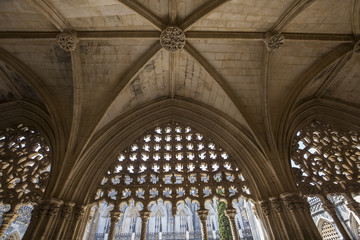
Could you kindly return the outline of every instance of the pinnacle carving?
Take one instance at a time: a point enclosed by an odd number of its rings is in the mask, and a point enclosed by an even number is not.
[[[353,51],[355,54],[360,55],[360,39],[355,45]]]
[[[281,47],[283,45],[285,38],[283,35],[276,33],[274,34],[269,34],[264,41],[268,50],[271,51],[275,51]]]
[[[61,32],[63,33],[58,34],[57,37],[57,42],[60,48],[64,49],[66,51],[72,51],[76,49],[77,44],[79,41],[79,40],[76,35],[77,34],[71,33]]]
[[[160,43],[163,48],[171,52],[174,52],[179,51],[184,48],[186,40],[184,32],[179,28],[174,26],[170,26],[163,30],[160,36]]]

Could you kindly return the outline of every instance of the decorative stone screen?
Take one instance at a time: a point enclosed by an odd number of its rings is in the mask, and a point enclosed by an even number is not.
[[[329,222],[325,221],[324,221],[321,228],[321,236],[323,240],[339,240],[339,237],[337,233],[333,224]]]
[[[319,121],[315,121],[310,124],[299,131],[294,141],[291,159],[297,168],[293,168],[296,179],[301,191],[308,195],[313,195],[321,192],[328,193],[342,193],[347,192],[358,193],[360,189],[360,177],[359,173],[360,165],[360,138],[359,134],[353,131],[341,130],[334,127],[329,124]]]
[[[0,201],[6,204],[14,205],[22,203],[37,202],[41,197],[45,190],[49,176],[51,164],[50,149],[44,138],[40,133],[33,128],[22,124],[20,124],[0,131]]]
[[[219,146],[207,137],[188,126],[173,122],[149,131],[133,143],[129,144],[128,148],[122,151],[105,174],[94,198],[95,201],[106,201],[111,204],[118,204],[125,201],[134,200],[145,205],[160,198],[166,201],[170,201],[174,207],[178,201],[188,199],[195,200],[202,203],[215,197],[225,198],[230,202],[242,196],[251,197],[249,189],[239,167],[231,157]]]

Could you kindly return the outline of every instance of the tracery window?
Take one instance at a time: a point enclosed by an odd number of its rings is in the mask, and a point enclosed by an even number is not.
[[[23,123],[22,123],[0,130],[0,205],[7,206],[0,229],[0,236],[4,234],[8,235],[15,226],[21,229],[20,231],[23,235],[29,223],[33,207],[41,198],[46,188],[50,173],[51,165],[51,155],[50,148],[45,139],[36,129]]]
[[[313,197],[308,199],[311,206],[310,208],[313,218],[320,213],[325,214],[329,214],[334,221],[341,234],[345,237],[356,238],[360,237],[358,234],[351,230],[347,220],[344,220],[344,216],[349,216],[349,212],[352,212],[359,217],[359,204],[353,198],[360,193],[360,176],[359,172],[360,166],[360,137],[357,132],[336,127],[327,123],[320,121],[313,121],[298,132],[294,140],[291,156],[291,161],[296,182],[304,197]],[[330,231],[330,225],[326,225],[323,231]],[[319,200],[323,204],[318,204]],[[334,238],[325,238],[329,240]]]
[[[240,169],[227,153],[210,139],[188,126],[173,122],[164,126],[160,126],[147,132],[119,154],[116,160],[107,171],[100,184],[94,199],[96,201],[105,201],[115,205],[132,199],[145,205],[159,198],[169,201],[175,206],[179,200],[191,199],[203,202],[216,196],[220,198],[225,196],[231,202],[242,196],[247,198],[251,197],[249,189]]]
[[[45,138],[36,130],[32,127],[20,124],[0,131],[0,201],[7,204],[14,205],[22,203],[37,202],[43,194],[49,178],[51,163],[51,155],[49,146],[46,142]]]
[[[337,233],[333,224],[329,222],[325,221],[324,221],[321,228],[321,236],[323,239],[324,240],[338,240],[339,238],[338,234]]]

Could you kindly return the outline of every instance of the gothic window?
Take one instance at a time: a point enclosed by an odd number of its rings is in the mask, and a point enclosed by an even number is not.
[[[13,205],[24,203],[37,202],[43,194],[49,178],[51,163],[51,158],[50,149],[44,137],[34,128],[24,124],[20,124],[15,126],[0,130],[0,198],[3,203]]]
[[[360,167],[360,138],[359,134],[353,131],[349,131],[337,129],[326,123],[318,121],[314,121],[297,133],[293,146],[291,159],[295,176],[300,189],[308,193],[315,194],[320,192],[333,193],[341,193],[347,191],[352,192],[359,187],[360,179],[359,171]]]
[[[343,212],[349,207],[357,214],[356,203],[353,196],[358,194],[360,190],[360,176],[359,172],[360,166],[360,137],[357,132],[336,127],[321,121],[313,121],[298,132],[294,140],[293,147],[291,153],[291,162],[296,182],[304,197],[308,197],[311,213],[314,220],[321,215],[329,217],[337,221],[344,221],[343,216]],[[329,223],[325,223],[320,230],[325,239],[337,239],[337,235],[333,238],[332,233],[335,225]],[[348,234],[343,226],[336,226],[343,235]],[[340,224],[345,226],[347,224]]]
[[[321,228],[321,236],[323,239],[324,240],[336,240],[340,239],[337,233],[333,224],[327,221],[324,221]]]
[[[239,167],[228,153],[206,136],[200,133],[189,126],[172,122],[148,131],[134,142],[130,144],[128,148],[119,153],[117,158],[106,172],[99,186],[94,198],[95,201],[104,201],[115,205],[132,199],[145,205],[160,198],[170,202],[175,206],[181,200],[191,199],[205,202],[205,200],[215,197],[226,197],[230,202],[242,196],[247,198],[251,197],[248,185],[244,178]]]

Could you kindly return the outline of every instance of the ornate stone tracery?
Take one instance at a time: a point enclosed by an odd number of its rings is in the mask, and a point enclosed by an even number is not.
[[[186,41],[185,35],[183,31],[179,28],[174,26],[170,26],[163,30],[160,36],[160,45],[168,51],[173,52],[179,51],[184,48]]]
[[[0,198],[3,203],[12,205],[29,203],[31,202],[36,203],[44,193],[49,177],[51,165],[51,156],[50,149],[44,138],[33,128],[22,124],[20,124],[0,131]]]
[[[231,202],[242,196],[251,197],[247,184],[239,168],[227,153],[210,139],[191,128],[177,123],[169,123],[164,126],[158,127],[145,133],[145,135],[138,139],[120,154],[118,158],[107,171],[100,184],[94,200],[99,201],[104,200],[111,204],[123,202],[132,199],[143,204],[147,204],[160,198],[171,202],[175,207],[178,201],[188,199],[204,202],[211,199],[215,196],[221,198],[225,196]]]
[[[295,165],[301,169],[302,175],[297,177],[297,183],[300,188],[308,189],[309,193],[303,193],[309,196],[313,192],[321,191],[325,193],[342,193],[355,191],[349,186],[358,186],[360,182],[359,167],[360,169],[360,137],[358,133],[351,131],[337,129],[330,125],[319,121],[314,121],[299,132],[295,138],[291,158]],[[312,189],[316,187],[319,190]]]

